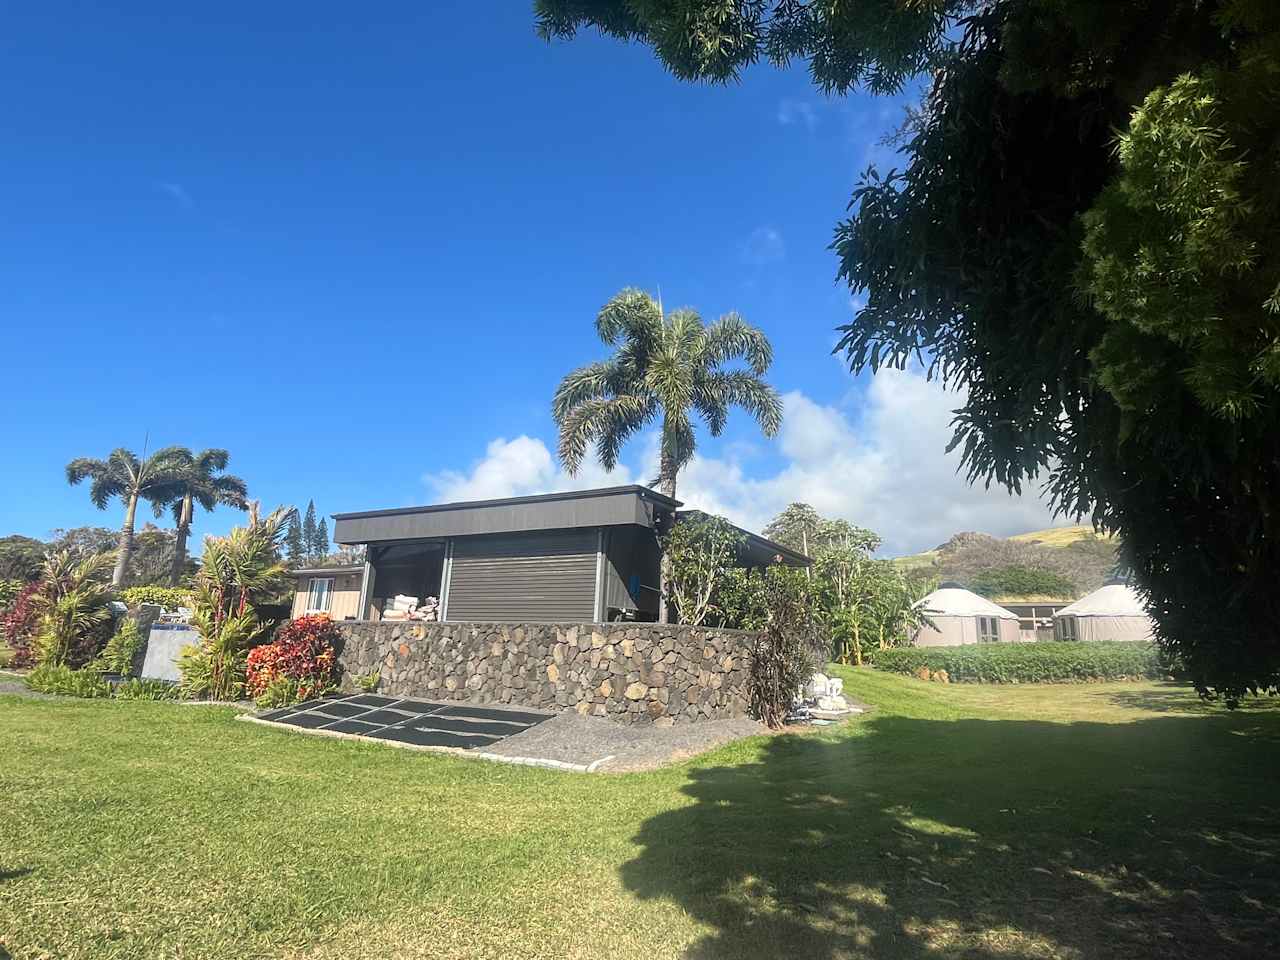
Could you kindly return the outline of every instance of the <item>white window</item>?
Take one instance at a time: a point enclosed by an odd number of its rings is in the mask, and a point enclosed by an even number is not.
[[[312,578],[309,582],[306,611],[307,614],[328,613],[330,609],[334,582],[333,578]]]
[[[977,616],[978,637],[979,643],[992,643],[999,642],[999,627],[998,618],[993,617]]]
[[[1064,641],[1077,641],[1077,625],[1075,616],[1058,617],[1059,633],[1059,640]]]

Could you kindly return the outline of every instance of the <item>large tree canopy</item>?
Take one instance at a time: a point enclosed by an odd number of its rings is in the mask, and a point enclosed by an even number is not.
[[[973,481],[999,481],[1014,490],[1043,477],[1058,509],[1123,534],[1127,558],[1149,596],[1162,644],[1182,657],[1200,689],[1236,696],[1280,684],[1280,594],[1271,584],[1280,562],[1280,16],[1276,0],[767,0],[539,0],[536,13],[544,36],[567,38],[584,26],[650,45],[677,77],[723,83],[762,57],[778,65],[806,60],[816,85],[830,93],[897,90],[915,75],[932,78],[922,105],[902,129],[902,169],[865,175],[834,238],[839,274],[866,302],[838,342],[855,369],[915,363],[967,391],[955,437]]]

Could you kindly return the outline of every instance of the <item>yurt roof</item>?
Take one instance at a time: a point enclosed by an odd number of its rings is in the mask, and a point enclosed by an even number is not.
[[[1084,597],[1057,612],[1055,616],[1075,616],[1079,617],[1098,616],[1124,616],[1147,617],[1148,613],[1137,591],[1130,586],[1120,583],[1109,583],[1088,594]]]
[[[977,594],[956,585],[944,584],[917,602],[915,606],[928,615],[937,616],[954,616],[958,617],[977,616],[994,617],[1007,620],[1018,620],[1017,615]]]

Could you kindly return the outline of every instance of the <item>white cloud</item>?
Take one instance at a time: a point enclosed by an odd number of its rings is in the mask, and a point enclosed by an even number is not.
[[[818,119],[813,105],[807,101],[785,98],[779,102],[776,116],[779,124],[785,126],[802,125],[811,132],[815,129]]]
[[[678,496],[687,505],[723,515],[757,532],[791,501],[806,501],[828,516],[844,518],[877,531],[885,540],[882,556],[933,548],[956,532],[973,529],[1001,536],[1046,527],[1054,522],[1048,507],[1034,492],[1013,498],[1002,489],[970,486],[958,472],[959,453],[944,454],[951,432],[951,411],[963,403],[963,395],[946,392],[917,373],[882,369],[860,397],[862,419],[855,425],[843,408],[819,404],[797,390],[784,395],[784,426],[769,447],[781,457],[781,465],[773,471],[760,471],[758,448],[728,447],[721,457],[696,457],[680,475]],[[656,475],[657,437],[649,433],[636,450],[640,470],[623,467],[609,474],[590,460],[576,478],[567,476],[542,440],[526,436],[491,441],[484,457],[464,472],[446,471],[424,477],[436,500],[448,501],[502,497],[646,481]]]
[[[786,252],[783,238],[779,231],[772,227],[762,226],[753,230],[742,244],[740,250],[742,258],[746,263],[758,266],[778,262],[785,259]]]
[[[577,476],[571,476],[558,465],[546,444],[540,439],[522,435],[509,440],[500,437],[487,444],[485,456],[464,472],[449,470],[426,474],[423,479],[438,503],[510,497],[636,482],[625,466],[608,473],[593,460],[586,461]]]
[[[953,410],[963,402],[962,394],[946,392],[917,373],[883,370],[875,376],[863,398],[862,421],[856,428],[841,408],[819,405],[798,391],[784,395],[784,423],[777,442],[786,463],[773,475],[753,476],[737,461],[698,457],[682,475],[678,495],[689,505],[718,512],[757,531],[791,501],[805,501],[827,516],[841,517],[878,531],[885,539],[884,555],[930,549],[960,530],[977,530],[1003,536],[1053,524],[1050,509],[1034,492],[1015,498],[1002,489],[969,485],[957,471],[960,453],[945,454]]]

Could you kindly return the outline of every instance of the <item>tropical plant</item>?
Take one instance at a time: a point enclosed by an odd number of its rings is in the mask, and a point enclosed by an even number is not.
[[[15,667],[30,667],[34,659],[32,644],[39,625],[39,613],[35,598],[40,589],[39,582],[25,584],[12,602],[0,614],[0,640],[11,653],[9,665]]]
[[[86,698],[106,698],[111,696],[111,686],[101,677],[100,673],[89,669],[75,670],[64,664],[42,663],[34,668],[25,678],[26,685],[34,691],[56,695]]]
[[[118,498],[125,504],[125,518],[120,532],[115,567],[110,581],[113,587],[123,586],[134,541],[135,518],[139,500],[158,505],[164,501],[164,492],[180,472],[182,462],[191,455],[185,448],[175,446],[162,449],[142,460],[129,450],[119,447],[104,460],[81,458],[71,461],[66,468],[67,482],[74,486],[87,479],[91,481],[89,498],[98,509],[105,510],[111,499]]]
[[[247,648],[270,626],[258,617],[256,606],[278,593],[288,578],[287,566],[280,561],[279,551],[289,513],[284,507],[259,520],[255,504],[251,504],[249,525],[233,529],[226,538],[206,537],[201,568],[193,591],[195,611],[191,621],[201,636],[200,642],[183,648],[179,657],[182,693],[187,697],[205,696],[221,700],[237,699],[243,694]]]
[[[207,449],[193,455],[188,449],[176,449],[169,479],[155,492],[154,507],[156,516],[160,516],[165,506],[171,509],[176,526],[176,537],[169,583],[176,587],[181,581],[186,561],[186,546],[196,503],[210,513],[220,504],[242,510],[247,509],[247,486],[241,478],[225,473],[229,460],[229,453],[222,449]]]
[[[875,91],[898,91],[912,77],[927,78],[928,92],[897,138],[903,161],[886,176],[867,170],[835,235],[839,272],[862,305],[838,343],[855,371],[927,363],[932,373],[964,390],[954,441],[973,481],[998,482],[1016,491],[1045,473],[1055,506],[1122,535],[1128,561],[1148,595],[1161,644],[1181,655],[1198,688],[1236,699],[1249,690],[1280,687],[1280,597],[1273,585],[1280,558],[1280,430],[1280,210],[1275,173],[1280,124],[1280,6],[1273,0],[969,0],[725,3],[720,0],[537,0],[538,23],[545,37],[572,37],[581,26],[649,44],[675,75],[691,80],[729,81],[763,56],[780,65],[803,60],[824,92],[843,94],[864,83]]]
[[[126,616],[121,621],[115,633],[109,638],[100,655],[105,671],[123,676],[129,676],[133,673],[138,655],[145,645],[146,641],[139,628],[138,623],[133,617]]]
[[[176,685],[162,680],[142,678],[132,678],[115,686],[113,693],[114,698],[120,700],[136,700],[157,701],[172,700],[178,698],[178,689]]]
[[[722,433],[731,407],[739,406],[753,415],[766,435],[771,436],[779,429],[783,409],[777,392],[763,380],[772,360],[772,347],[763,333],[730,312],[708,326],[694,310],[680,309],[664,315],[661,304],[641,290],[625,289],[604,305],[596,320],[596,331],[603,343],[614,350],[613,357],[576,369],[563,379],[553,398],[553,413],[559,428],[559,457],[571,475],[578,471],[592,443],[600,462],[609,471],[616,466],[622,445],[645,425],[659,421],[659,472],[654,484],[666,496],[675,498],[678,473],[694,456],[696,440],[692,414],[702,417],[712,437]],[[660,568],[659,621],[666,622],[668,613],[670,562],[664,554]],[[741,358],[747,369],[725,369],[725,365]]]
[[[784,725],[795,698],[813,673],[815,664],[816,602],[810,582],[802,577],[775,574],[786,572],[770,568],[763,577],[764,600],[768,613],[764,626],[755,636],[750,655],[748,685],[750,707],[753,715],[772,729]]]
[[[249,653],[246,672],[247,693],[262,706],[278,706],[293,699],[304,700],[332,689],[336,664],[335,642],[338,632],[328,616],[318,615],[297,618],[280,625],[272,643],[257,646]]]
[[[715,592],[731,569],[738,550],[746,536],[736,527],[723,518],[698,512],[682,515],[661,538],[662,548],[670,563],[669,592],[680,623],[700,626],[712,611]]]
[[[84,555],[71,551],[59,551],[46,557],[38,590],[32,596],[39,620],[33,647],[35,660],[40,664],[77,666],[89,660],[96,651],[97,642],[111,622],[110,602],[111,594],[105,578],[115,558],[111,553]]]
[[[355,687],[365,693],[375,693],[381,680],[380,671],[375,670],[364,674],[358,674],[351,677]]]

